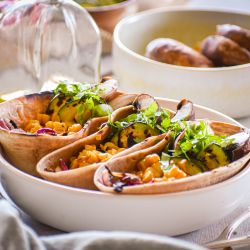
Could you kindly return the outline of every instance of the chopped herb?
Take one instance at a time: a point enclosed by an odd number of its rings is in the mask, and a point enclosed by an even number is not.
[[[198,153],[203,151],[209,146],[212,144],[217,144],[223,147],[227,145],[228,141],[225,136],[221,136],[215,135],[212,133],[210,128],[208,124],[204,121],[201,121],[197,122],[182,122],[185,126],[185,132],[183,138],[178,142],[178,146],[176,148],[173,153],[173,156],[177,157],[182,156],[184,155],[187,159],[194,158]]]
[[[71,97],[74,100],[79,100],[83,98],[91,98],[101,103],[105,103],[104,102],[100,96],[99,96],[104,90],[102,86],[98,84],[92,85],[88,83],[82,83],[71,81],[65,80],[59,82],[57,87],[54,91],[55,95],[58,94],[62,94],[67,97]]]
[[[147,116],[151,116],[155,114],[157,112],[158,108],[158,105],[155,101],[151,103],[148,108],[144,111],[144,115]]]
[[[115,122],[111,122],[110,118],[108,124],[114,128],[120,130],[127,127],[132,124],[137,122],[146,124],[150,126],[150,127],[154,129],[158,129],[162,132],[166,132],[168,127],[170,123],[170,113],[167,109],[163,109],[162,107],[161,111],[157,112],[158,106],[156,102],[154,102],[145,110],[141,110],[136,113],[134,113],[129,115],[125,118]]]
[[[87,83],[81,83],[67,80],[63,80],[58,82],[58,85],[54,91],[55,95],[56,94],[60,93],[65,95],[66,96],[74,96],[81,92],[83,92],[91,89],[91,85]]]
[[[219,136],[214,134],[209,125],[206,121],[172,121],[170,113],[167,109],[161,108],[159,112],[157,102],[153,102],[148,108],[144,110],[140,110],[136,113],[130,114],[125,118],[115,122],[111,122],[109,118],[108,124],[117,130],[113,131],[116,133],[132,124],[137,123],[143,123],[149,125],[151,128],[156,129],[161,133],[169,132],[171,137],[173,138],[166,149],[162,151],[161,160],[161,165],[164,172],[168,170],[172,167],[170,163],[172,158],[182,158],[186,159],[196,166],[197,164],[202,171],[205,169],[201,162],[197,161],[198,154],[206,150],[210,145],[215,144],[219,145],[220,147],[224,147],[232,143],[232,139],[228,140],[225,136]],[[180,135],[180,138],[177,137]],[[175,140],[178,138],[178,141]]]
[[[91,118],[100,116],[105,116],[112,112],[112,109],[100,95],[105,89],[101,84],[97,84],[93,85],[86,83],[82,83],[71,81],[64,80],[59,82],[57,87],[54,91],[55,95],[62,96],[61,100],[67,99],[67,103],[74,102],[76,103],[76,115],[75,120],[83,126],[87,120]],[[99,105],[102,105],[105,104],[105,110]]]
[[[162,152],[161,157],[161,162],[160,160],[161,164],[161,168],[163,172],[165,172],[171,169],[170,160],[171,160],[171,156],[168,154],[164,152]]]

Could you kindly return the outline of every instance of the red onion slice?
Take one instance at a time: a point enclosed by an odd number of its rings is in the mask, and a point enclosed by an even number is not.
[[[66,171],[70,169],[69,168],[63,159],[60,159],[59,162],[60,166],[62,170],[62,171]]]
[[[49,128],[42,128],[38,130],[37,130],[36,134],[41,135],[42,134],[46,134],[54,136],[58,135],[57,134],[53,129]]]

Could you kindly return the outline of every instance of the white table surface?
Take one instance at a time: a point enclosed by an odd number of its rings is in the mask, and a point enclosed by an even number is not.
[[[192,242],[202,243],[207,242],[216,238],[221,232],[230,222],[250,205],[250,193],[245,199],[244,203],[230,215],[214,224],[200,230],[184,235],[178,237]],[[249,10],[250,13],[250,0],[190,0],[186,2],[185,6],[195,7],[198,6],[206,7],[227,8],[232,8],[236,10],[245,10],[243,11]],[[25,222],[29,225],[40,235],[51,235],[61,233],[61,232],[55,229],[48,227],[37,222],[27,215],[22,212],[22,217]],[[240,231],[239,229],[239,234],[244,235],[250,231],[250,221],[248,221],[242,225]],[[110,72],[110,58],[106,57],[104,60],[103,69],[102,67],[103,72]],[[248,118],[238,120],[245,126],[250,128],[250,117]]]

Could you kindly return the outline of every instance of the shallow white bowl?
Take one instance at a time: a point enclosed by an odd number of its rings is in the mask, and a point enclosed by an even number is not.
[[[122,20],[116,27],[114,34],[113,59],[113,67],[115,76],[120,81],[122,89],[137,92],[143,92],[147,91],[153,95],[176,99],[188,98],[197,103],[212,108],[216,109],[233,117],[241,117],[250,115],[250,64],[241,65],[232,67],[210,68],[211,69],[184,67],[161,63],[144,57],[146,45],[153,39],[161,37],[169,37],[183,42],[193,47],[197,42],[202,41],[205,37],[214,33],[217,24],[229,23],[239,25],[244,27],[250,29],[250,14],[238,13],[227,11],[201,10],[201,9],[164,8],[140,13],[136,15]]]
[[[196,230],[208,225],[220,219],[230,213],[243,201],[245,194],[249,192],[250,170],[247,168],[236,176],[222,183],[208,187],[191,191],[160,195],[116,195],[67,187],[39,179],[31,176],[17,169],[11,165],[0,155],[0,168],[2,176],[2,182],[6,191],[14,202],[21,208],[39,221],[59,229],[67,231],[92,230],[123,230],[162,234],[165,235],[177,235],[182,234]],[[240,125],[230,118],[219,113],[196,105],[196,110],[197,118],[208,118],[236,124]],[[162,106],[168,107],[171,109],[175,109],[177,101],[158,99]]]

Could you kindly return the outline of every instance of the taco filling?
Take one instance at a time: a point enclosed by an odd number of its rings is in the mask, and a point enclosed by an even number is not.
[[[247,145],[249,153],[249,133],[243,132],[228,136],[228,135],[215,135],[206,121],[179,121],[177,122],[170,122],[169,127],[169,132],[172,138],[164,150],[158,153],[152,153],[143,158],[138,160],[132,172],[128,173],[112,172],[107,168],[106,168],[109,175],[109,182],[105,184],[113,186],[115,191],[120,192],[123,186],[128,186],[141,184],[168,181],[172,181],[212,170],[220,167],[225,166],[239,158],[232,157],[236,148],[246,148],[245,145]]]
[[[114,122],[113,123],[110,119],[108,123],[112,128],[112,135],[110,139],[111,142],[120,147],[127,148],[131,147],[136,144],[141,142],[147,138],[153,136],[158,135],[165,132],[165,127],[170,120],[170,113],[167,109],[159,108],[159,104],[155,100],[145,109],[140,109],[135,107],[133,113],[124,118]]]
[[[111,127],[111,132],[110,134],[99,147],[93,145],[87,146],[95,148],[92,152],[88,152],[91,156],[93,153],[98,157],[94,157],[86,161],[81,161],[83,152],[86,152],[86,148],[81,152],[77,158],[72,157],[74,163],[70,162],[68,169],[72,169],[100,162],[104,162],[110,159],[114,155],[119,152],[125,149],[130,148],[135,145],[143,141],[147,138],[158,135],[164,133],[170,129],[173,122],[170,122],[177,116],[171,117],[170,111],[166,109],[161,107],[155,99],[151,96],[144,94],[137,97],[133,103],[133,112],[126,116],[126,117],[114,122],[112,122],[111,116],[107,125]],[[187,119],[186,115],[179,116],[180,111],[177,111],[178,116],[182,118],[175,119],[178,121]],[[60,172],[60,168],[51,168],[53,169],[58,169]],[[189,105],[193,103],[187,101]],[[181,108],[178,109],[182,112]],[[102,159],[99,160],[100,156]],[[91,159],[96,159],[92,161]],[[51,169],[46,170],[51,171]],[[106,150],[110,148],[110,150]]]
[[[112,111],[112,109],[100,95],[103,91],[100,85],[95,85],[67,82],[65,81],[60,83],[54,91],[54,96],[49,103],[44,113],[36,114],[33,119],[29,120],[22,125],[22,127],[18,127],[12,128],[26,133],[42,135],[43,134],[55,136],[60,135],[67,136],[79,132],[83,128],[87,121],[91,119],[91,118],[108,116]],[[9,122],[3,119],[5,124]]]
[[[142,94],[137,97],[133,103],[134,112],[126,117],[115,122],[109,121],[109,125],[113,128],[113,136],[110,140],[118,146],[127,148],[141,142],[147,138],[153,136],[161,134],[167,132],[171,129],[172,124],[177,123],[181,121],[189,120],[193,119],[193,103],[185,99],[180,102],[177,107],[177,111],[173,117],[169,110],[160,106],[158,102],[151,96],[146,94]]]
[[[114,144],[110,142],[106,142],[108,143],[101,144],[97,146],[98,145],[85,145],[84,149],[76,156],[72,156],[68,164],[62,159],[59,160],[58,166],[46,168],[45,171],[53,172],[57,172],[61,171],[70,170],[74,169],[88,166],[92,164],[103,162],[104,162],[108,160],[114,155],[124,150],[124,148],[120,148],[118,147]]]

